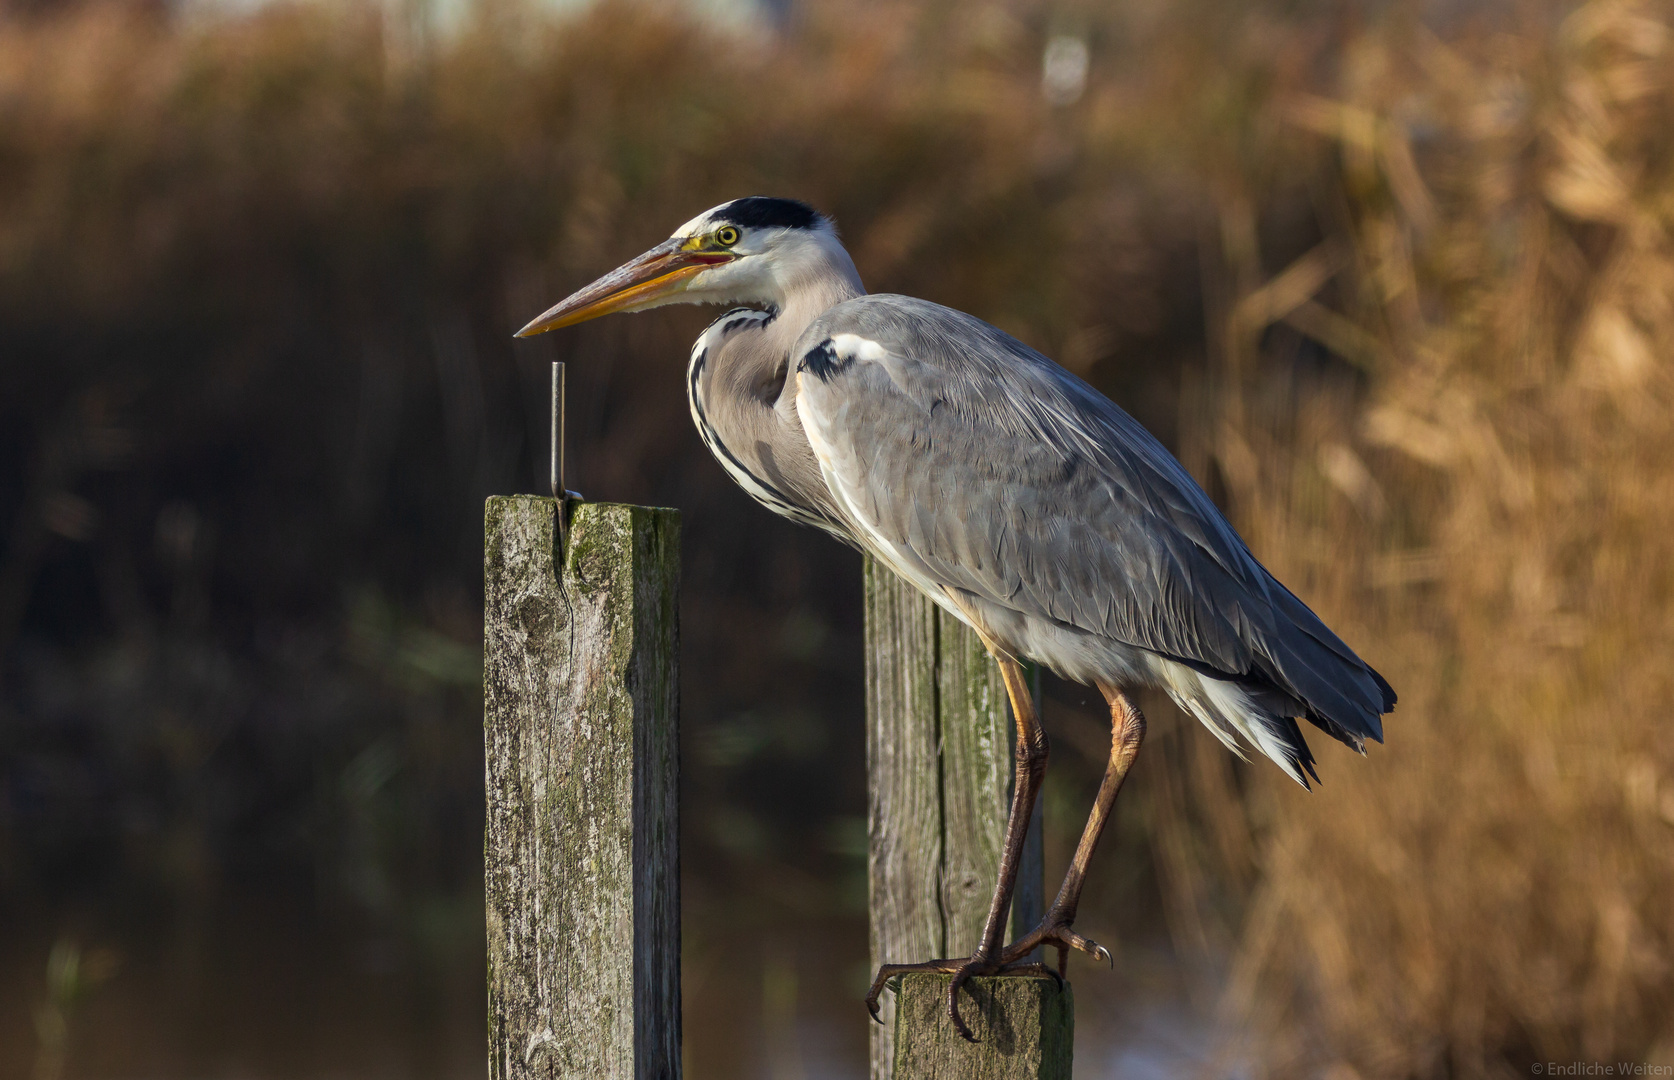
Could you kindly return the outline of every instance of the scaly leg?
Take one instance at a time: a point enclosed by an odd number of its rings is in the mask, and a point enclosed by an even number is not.
[[[1099,790],[1076,851],[1056,899],[1038,927],[1006,948],[1000,955],[1002,965],[1020,960],[1042,944],[1052,944],[1058,948],[1058,971],[1061,977],[1065,970],[1068,949],[1073,948],[1111,960],[1107,950],[1072,930],[1088,865],[1104,828],[1110,817],[1119,791],[1143,740],[1146,724],[1143,714],[1119,688],[1100,684],[1100,689],[1109,704],[1112,722],[1112,746],[1110,759]]]
[[[886,982],[898,974],[927,971],[954,974],[948,997],[948,1011],[955,1028],[967,1041],[976,1041],[958,1013],[957,997],[960,986],[972,976],[996,973],[1008,963],[1001,959],[1002,937],[1011,902],[1018,867],[1036,797],[1043,781],[1048,755],[1048,741],[1041,726],[1020,664],[991,646],[989,650],[998,663],[1012,706],[1017,728],[1014,791],[1007,824],[999,874],[980,943],[970,958],[933,960],[918,964],[882,964],[866,1000],[874,1019],[879,1019],[877,1000]],[[1012,968],[1038,970],[1042,965],[1021,965]]]

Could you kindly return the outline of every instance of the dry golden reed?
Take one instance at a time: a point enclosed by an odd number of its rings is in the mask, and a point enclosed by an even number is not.
[[[1262,309],[1357,360],[1366,372],[1357,394],[1321,393],[1278,414],[1235,383],[1214,403],[1220,425],[1208,435],[1251,543],[1375,661],[1402,693],[1386,745],[1359,766],[1333,762],[1324,788],[1309,798],[1259,778],[1270,806],[1225,1005],[1244,1025],[1225,1052],[1258,1060],[1267,1076],[1525,1076],[1534,1062],[1674,1062],[1674,742],[1666,717],[1674,686],[1673,382],[1667,356],[1674,338],[1674,31],[1667,6],[1597,0],[1569,13],[1545,34],[1491,33],[1449,44],[1421,30],[1366,35],[1350,44],[1334,94],[1274,102],[1283,119],[1331,143],[1340,163],[1328,178],[1339,227],[1269,286],[1286,301]],[[1285,292],[1286,277],[1320,283],[1336,273],[1340,311],[1305,311],[1312,287]]]

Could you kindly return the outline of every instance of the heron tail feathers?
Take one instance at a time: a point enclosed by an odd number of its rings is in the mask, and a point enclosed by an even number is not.
[[[1252,746],[1279,766],[1306,789],[1311,789],[1309,778],[1318,783],[1315,759],[1294,717],[1303,713],[1303,706],[1285,693],[1271,688],[1222,678],[1188,669],[1181,665],[1165,683],[1166,691],[1184,710],[1198,718],[1225,746],[1247,760],[1244,745]]]
[[[1385,678],[1352,651],[1301,601],[1274,579],[1278,594],[1276,608],[1283,617],[1279,631],[1253,642],[1258,657],[1257,671],[1251,673],[1301,707],[1288,715],[1304,718],[1326,733],[1363,754],[1365,741],[1383,742],[1382,715],[1393,710],[1398,696]]]

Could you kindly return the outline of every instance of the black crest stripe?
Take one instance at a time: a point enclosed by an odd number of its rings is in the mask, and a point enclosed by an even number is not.
[[[755,196],[736,200],[716,211],[712,220],[718,222],[728,222],[741,227],[812,229],[819,222],[819,215],[812,207],[795,200],[771,197]]]

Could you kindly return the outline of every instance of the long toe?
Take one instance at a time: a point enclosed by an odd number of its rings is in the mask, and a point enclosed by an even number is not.
[[[1056,946],[1060,951],[1061,962],[1064,950],[1072,949],[1109,963],[1113,966],[1113,958],[1109,951],[1098,943],[1075,932],[1068,922],[1057,919],[1050,915],[1035,929],[1002,951],[1001,959],[1003,963],[1013,963],[1021,960],[1035,949],[1043,945]]]
[[[1067,926],[1052,940],[1061,947],[1068,947],[1084,953],[1096,959],[1103,959],[1113,968],[1113,957],[1107,949],[1098,943],[1075,932]]]
[[[963,958],[944,958],[913,964],[887,964],[881,965],[865,999],[870,1014],[877,1023],[883,1023],[880,1012],[879,1001],[882,992],[892,979],[904,974],[925,972],[946,974],[958,972],[968,961]]]
[[[1051,978],[1061,989],[1064,981],[1060,972],[1052,967],[1038,962],[1016,962],[1007,964],[998,970],[998,974],[1007,976],[1026,975]]]

